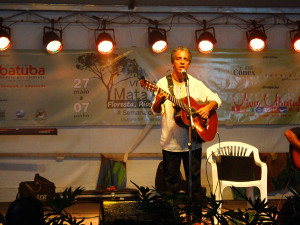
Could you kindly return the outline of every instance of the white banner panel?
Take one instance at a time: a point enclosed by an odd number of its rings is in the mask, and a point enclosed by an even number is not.
[[[108,56],[100,56],[97,52],[87,51],[65,51],[56,55],[48,55],[42,52],[24,51],[2,52],[0,56],[0,128],[79,126],[106,125],[131,125],[160,124],[160,118],[153,115],[150,109],[153,93],[140,87],[138,78],[142,76],[153,82],[170,73],[172,69],[169,50],[161,54],[155,54],[146,48],[132,48],[128,49],[118,49]],[[300,74],[299,70],[300,56],[287,50],[270,50],[259,53],[235,50],[229,50],[206,54],[202,54],[192,49],[193,59],[188,73],[201,80],[213,91],[218,93],[223,102],[222,106],[218,111],[219,123],[228,125],[247,124],[299,124],[300,93],[299,88]]]

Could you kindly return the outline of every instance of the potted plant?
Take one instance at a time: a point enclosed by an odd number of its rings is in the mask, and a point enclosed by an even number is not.
[[[60,225],[64,224],[75,225],[81,225],[85,218],[83,218],[79,221],[69,213],[67,212],[66,208],[67,208],[75,204],[75,197],[82,193],[83,190],[84,192],[84,188],[78,187],[77,187],[73,192],[71,186],[70,188],[66,188],[63,193],[59,194],[57,193],[53,199],[44,207],[44,212],[45,225]]]

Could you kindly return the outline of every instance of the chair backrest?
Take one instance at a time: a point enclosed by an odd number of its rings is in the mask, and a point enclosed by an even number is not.
[[[212,162],[213,154],[216,156],[222,155],[241,156],[250,156],[251,153],[253,153],[254,159],[256,162],[260,162],[259,153],[257,148],[251,145],[241,142],[231,141],[227,141],[225,142],[221,142],[213,145],[207,148],[207,158],[210,163]]]
[[[259,157],[259,153],[257,148],[251,145],[245,143],[232,141],[228,141],[226,142],[221,142],[213,145],[207,148],[207,159],[209,163],[216,163],[217,167],[218,179],[222,180],[235,181],[254,181],[253,174],[253,163],[260,164],[261,162]],[[253,152],[253,158],[249,157]],[[254,162],[252,161],[254,157]]]

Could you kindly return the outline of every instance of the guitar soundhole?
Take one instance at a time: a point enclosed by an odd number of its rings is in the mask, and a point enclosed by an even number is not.
[[[196,109],[194,108],[191,109],[192,113],[192,117],[195,118],[199,115],[196,113]]]
[[[208,127],[208,119],[204,119],[201,117],[200,117],[198,113],[197,113],[195,108],[192,108],[192,115],[193,119],[198,118],[198,120],[203,128],[204,128],[204,131],[207,131]]]

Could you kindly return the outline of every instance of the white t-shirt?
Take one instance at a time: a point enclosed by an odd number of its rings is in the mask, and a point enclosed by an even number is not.
[[[186,151],[188,150],[188,139],[189,141],[188,129],[177,125],[174,119],[174,114],[173,103],[167,99],[162,105],[162,109],[161,114],[162,118],[161,125],[162,130],[161,137],[160,141],[162,149],[175,152]],[[189,86],[190,96],[198,103],[208,103],[213,100],[217,102],[219,108],[221,104],[221,100],[216,93],[214,93],[209,89],[200,81],[188,74],[189,82]],[[174,87],[173,91],[176,98],[179,99],[186,97],[186,90],[185,83],[178,83],[173,78],[173,83]],[[157,82],[157,86],[164,90],[165,92],[169,93],[167,78],[163,77]],[[201,144],[194,141],[192,144],[192,150],[196,149],[201,148]]]

